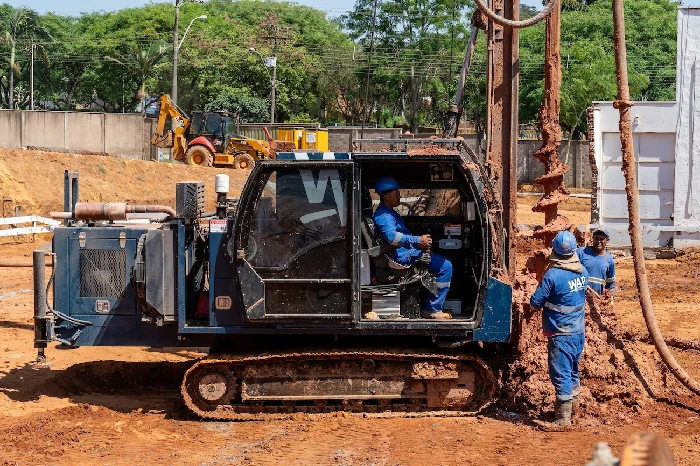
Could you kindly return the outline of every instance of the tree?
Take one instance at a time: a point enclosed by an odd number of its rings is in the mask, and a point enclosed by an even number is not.
[[[454,90],[452,83],[461,54],[466,44],[469,21],[465,20],[469,5],[465,0],[387,0],[378,3],[374,40],[375,53],[370,71],[372,75],[373,107],[377,106],[380,113],[387,107],[391,113],[407,117],[411,122],[412,131],[417,131],[418,124],[424,121],[442,124],[442,115]],[[370,38],[373,25],[371,12],[375,4],[374,0],[357,0],[353,11],[341,17],[340,22],[351,38],[364,46],[367,54],[370,46]]]
[[[525,20],[533,17],[536,16],[537,12],[538,12],[537,8],[524,4],[520,4],[520,20]]]
[[[10,48],[8,79],[8,91],[7,100],[8,108],[15,109],[14,82],[15,75],[20,73],[21,69],[16,60],[18,48],[25,51],[32,47],[34,42],[50,42],[52,39],[49,33],[43,27],[39,16],[35,11],[21,7],[14,11],[5,30],[3,40]]]
[[[562,79],[560,120],[572,137],[586,132],[585,111],[595,100],[613,100],[617,92],[614,62],[614,50],[611,0],[599,0],[588,5],[584,11],[566,11],[562,13],[561,38]],[[625,0],[626,31],[628,55],[628,71],[632,98],[636,100],[673,100],[675,96],[676,12],[677,4],[669,0]],[[521,30],[520,45],[521,82],[520,87],[520,121],[535,121],[542,101],[543,85],[544,24]]]
[[[205,111],[227,111],[237,113],[241,123],[269,121],[270,115],[269,111],[270,105],[269,100],[251,96],[239,90],[233,89],[223,92],[211,101],[205,107]]]
[[[152,73],[155,67],[166,54],[167,52],[172,51],[172,45],[161,42],[155,42],[144,47],[138,43],[129,45],[127,52],[116,57],[106,56],[105,58],[115,62],[124,67],[130,73],[132,73],[138,77],[139,88],[138,97],[141,103],[141,112],[145,114],[146,82]]]

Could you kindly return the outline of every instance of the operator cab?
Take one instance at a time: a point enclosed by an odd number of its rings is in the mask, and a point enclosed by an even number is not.
[[[460,168],[458,161],[445,158],[412,156],[400,161],[377,154],[371,157],[361,157],[359,164],[361,197],[360,202],[361,220],[365,226],[361,240],[363,318],[386,320],[401,318],[418,319],[420,308],[430,292],[421,282],[400,286],[413,271],[409,269],[405,274],[394,263],[391,251],[374,258],[371,250],[386,241],[378,230],[374,227],[374,234],[366,234],[365,230],[372,230],[374,212],[380,204],[380,198],[374,189],[377,179],[390,174],[399,182],[401,199],[397,211],[413,236],[428,234],[433,238],[431,252],[447,257],[454,266],[450,289],[443,310],[451,313],[454,321],[475,321],[484,274],[488,273],[485,259],[484,236],[488,231],[485,227],[485,211],[480,211],[473,184]],[[389,281],[385,265],[388,261]],[[397,283],[397,275],[402,276]]]
[[[224,151],[228,137],[235,134],[235,120],[229,116],[228,112],[193,112],[189,135],[188,142],[198,137],[203,136],[210,140],[218,152]]]
[[[443,155],[409,155],[402,153],[313,154],[283,153],[275,160],[256,165],[242,194],[228,253],[237,272],[246,321],[292,326],[315,321],[324,325],[352,326],[370,329],[415,329],[427,326],[457,329],[475,329],[481,324],[489,281],[492,256],[488,215],[478,168],[462,151]],[[386,175],[395,176],[401,187],[401,205],[396,209],[413,235],[431,234],[433,242],[432,252],[448,257],[453,264],[453,275],[445,309],[452,313],[453,319],[439,322],[420,318],[420,307],[429,292],[420,282],[407,284],[395,279],[387,281],[381,277],[381,259],[370,258],[369,251],[377,245],[363,232],[380,200],[373,188],[377,179]]]

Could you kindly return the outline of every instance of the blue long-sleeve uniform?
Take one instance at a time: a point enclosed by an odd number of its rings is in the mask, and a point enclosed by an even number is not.
[[[375,224],[386,242],[399,247],[391,253],[393,258],[398,264],[409,265],[416,261],[423,251],[419,248],[420,236],[412,235],[405,225],[400,215],[394,210],[381,203],[373,215]],[[428,271],[435,274],[438,291],[437,297],[431,294],[423,305],[423,309],[429,312],[438,312],[442,311],[445,300],[449,291],[452,274],[452,265],[448,258],[431,252],[431,261],[428,267]]]
[[[531,308],[543,308],[543,330],[548,339],[548,364],[550,379],[554,386],[557,399],[567,402],[580,393],[579,360],[585,344],[585,292],[588,280],[588,273],[585,268],[579,273],[552,267],[545,274],[540,284],[530,300]]]
[[[402,218],[395,210],[390,208],[383,204],[380,204],[373,216],[375,224],[386,241],[391,244],[399,247],[392,254],[395,261],[404,265],[408,265],[414,262],[422,252],[418,246],[420,242],[420,236],[416,236],[412,235],[405,225]]]
[[[585,293],[588,281],[588,273],[585,268],[579,273],[552,267],[544,275],[541,283],[530,299],[531,308],[543,308],[543,330],[548,336],[555,335],[564,335],[584,333]]]
[[[579,259],[589,274],[589,282],[588,286],[601,296],[605,289],[612,289],[616,286],[615,267],[614,260],[611,254],[605,251],[603,255],[599,255],[589,246],[576,249]]]

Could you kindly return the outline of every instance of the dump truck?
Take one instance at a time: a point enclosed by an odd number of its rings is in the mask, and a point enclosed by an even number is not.
[[[199,416],[212,419],[247,419],[301,412],[318,413],[345,410],[374,414],[390,413],[477,412],[491,400],[497,387],[495,377],[472,343],[507,343],[511,334],[511,286],[496,278],[502,265],[493,248],[493,232],[501,232],[500,210],[483,166],[462,139],[409,141],[420,146],[409,150],[342,153],[280,153],[275,160],[265,159],[255,165],[239,197],[228,196],[227,175],[216,175],[217,209],[207,214],[204,209],[204,182],[177,183],[175,208],[77,202],[77,195],[67,202],[67,212],[54,214],[68,223],[54,230],[53,249],[55,260],[49,294],[42,276],[36,277],[35,344],[42,355],[47,344],[57,341],[68,347],[91,346],[210,347],[209,355],[190,366],[180,387],[187,407]],[[379,199],[373,190],[377,178],[390,174],[402,183],[402,203],[398,209],[413,234],[432,234],[434,251],[452,260],[454,272],[446,304],[454,318],[442,321],[420,318],[420,303],[435,285],[434,278],[419,266],[396,270],[387,256],[394,246],[384,243],[371,218]],[[120,224],[133,212],[155,212],[150,224]],[[44,272],[44,251],[36,251],[35,275]],[[66,185],[66,193],[78,193],[77,188]]]

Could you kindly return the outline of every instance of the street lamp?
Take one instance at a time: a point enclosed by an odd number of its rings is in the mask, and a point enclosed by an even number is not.
[[[203,0],[175,0],[175,19],[173,35],[173,56],[172,79],[171,100],[175,103],[177,103],[177,78],[178,56],[179,49],[190,27],[195,20],[200,19],[206,20],[207,16],[203,15],[193,19],[188,26],[182,41],[178,41],[179,17],[179,8],[181,4],[187,1],[190,2],[194,2],[203,3]]]
[[[249,51],[258,55],[262,59],[263,63],[266,68],[272,68],[272,73],[268,72],[270,76],[271,80],[271,89],[270,93],[271,97],[270,114],[270,123],[275,123],[275,109],[276,87],[276,56],[264,58],[262,56],[254,47],[250,47]]]
[[[204,15],[202,15],[192,19],[187,28],[183,36],[178,45],[178,50],[179,50],[183,43],[190,28],[194,22],[194,21],[199,20],[206,20],[208,16]]]

